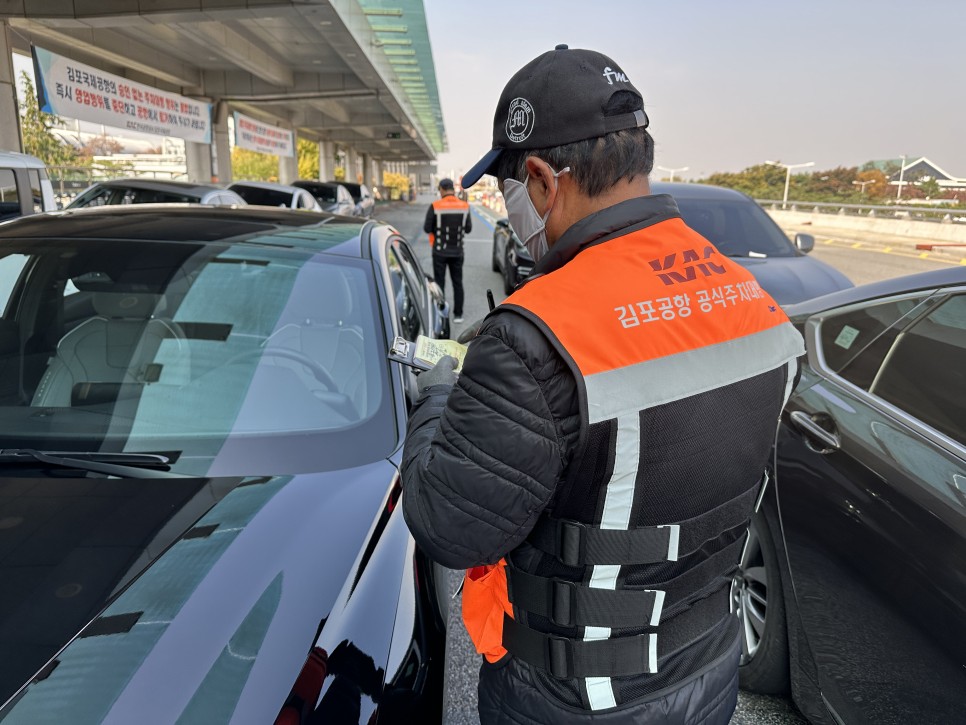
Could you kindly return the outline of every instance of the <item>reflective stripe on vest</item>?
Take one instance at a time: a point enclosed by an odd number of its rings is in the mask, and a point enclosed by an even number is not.
[[[688,522],[673,522],[621,535],[630,528],[641,445],[641,411],[719,388],[789,365],[804,352],[802,340],[783,312],[746,269],[726,257],[676,217],[587,248],[562,267],[528,282],[503,303],[537,323],[569,363],[576,377],[584,434],[590,425],[612,420],[616,423],[613,470],[604,487],[601,521],[597,525],[577,524],[590,533],[570,564],[591,566],[588,583],[568,583],[565,593],[558,587],[550,596],[569,596],[570,586],[603,590],[575,595],[567,601],[569,621],[584,623],[582,641],[552,636],[526,627],[526,618],[504,629],[504,646],[517,656],[541,668],[549,662],[563,672],[551,649],[566,641],[567,675],[584,678],[587,699],[593,710],[617,706],[610,676],[656,672],[658,656],[702,628],[699,619],[706,610],[705,629],[717,621],[712,605],[703,605],[697,613],[676,616],[661,624],[657,634],[611,638],[611,626],[627,626],[626,607],[639,606],[641,628],[659,618],[668,591],[650,587],[625,594],[617,585],[622,565],[651,560],[676,560],[678,546],[708,532],[687,531]],[[746,523],[756,487],[751,479],[740,501],[729,502],[739,515],[716,516],[714,510],[702,517],[712,534]],[[612,619],[572,609],[603,604],[616,607]],[[539,548],[539,531],[567,524],[544,519],[536,528],[530,542]],[[531,612],[527,601],[511,589],[513,607]],[[543,585],[517,576],[509,564],[510,582],[526,581],[523,588]],[[554,608],[555,602],[534,598],[536,609]]]

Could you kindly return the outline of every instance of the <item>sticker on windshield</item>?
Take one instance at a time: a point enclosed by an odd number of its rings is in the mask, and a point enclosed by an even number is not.
[[[859,330],[846,324],[833,342],[838,346],[846,350],[850,348],[859,334]]]

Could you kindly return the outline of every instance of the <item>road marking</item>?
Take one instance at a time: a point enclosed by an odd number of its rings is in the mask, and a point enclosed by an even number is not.
[[[897,250],[893,247],[888,247],[880,248],[865,246],[865,243],[848,240],[833,238],[826,238],[818,241],[825,245],[841,248],[857,249],[861,251],[886,254],[893,256],[898,256],[913,259],[925,259],[930,261],[953,265],[966,265],[966,257],[959,261],[953,260],[941,254],[927,252],[913,253]]]

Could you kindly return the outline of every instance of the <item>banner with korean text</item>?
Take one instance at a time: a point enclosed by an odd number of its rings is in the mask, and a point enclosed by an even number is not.
[[[267,124],[237,112],[234,112],[235,145],[245,149],[278,156],[295,156],[294,132]]]
[[[32,48],[40,110],[48,113],[145,133],[181,138],[191,142],[211,143],[211,104],[170,93],[108,73],[37,47]]]

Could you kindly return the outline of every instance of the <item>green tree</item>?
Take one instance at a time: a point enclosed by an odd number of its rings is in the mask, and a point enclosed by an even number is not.
[[[918,184],[920,189],[926,197],[931,199],[940,198],[943,194],[943,190],[936,179],[930,178]]]
[[[319,179],[319,145],[307,139],[299,138],[297,142],[298,168],[298,175],[300,179]]]
[[[271,155],[245,149],[235,146],[232,150],[231,154],[232,174],[233,178],[240,180],[271,181],[278,181],[278,157]]]
[[[79,165],[78,153],[71,147],[65,144],[51,132],[52,128],[63,123],[56,115],[45,113],[40,110],[32,79],[26,72],[22,70],[20,79],[24,97],[20,110],[22,139],[25,152],[42,160],[47,167]]]

